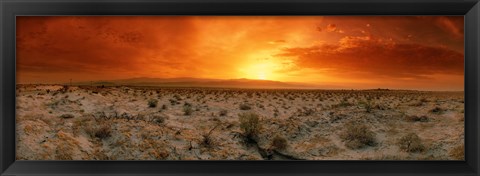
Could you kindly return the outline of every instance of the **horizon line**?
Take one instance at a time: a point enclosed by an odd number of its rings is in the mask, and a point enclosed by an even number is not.
[[[152,85],[147,86],[143,85],[134,85],[123,84],[119,85],[103,85],[106,87],[115,87],[119,86],[134,87],[146,87],[169,88],[198,88],[221,89],[272,89],[295,90],[353,90],[357,91],[368,90],[394,91],[416,91],[439,92],[463,92],[466,90],[435,90],[427,89],[423,90],[419,89],[405,89],[387,88],[383,88],[379,87],[375,88],[322,88],[318,87],[310,88],[303,88],[297,87],[293,88],[273,86],[270,87],[266,86],[253,86],[245,87],[233,86],[229,87],[221,86],[156,86]],[[51,85],[62,86],[77,86],[75,87],[86,86],[98,87],[101,85],[93,85],[77,84],[69,85],[69,83],[16,83],[16,85],[48,85],[53,86]]]

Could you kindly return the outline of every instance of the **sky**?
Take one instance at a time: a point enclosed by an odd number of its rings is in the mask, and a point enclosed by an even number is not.
[[[464,16],[150,16],[129,16],[37,17],[19,16],[16,23],[17,83],[64,83],[70,80],[77,81],[115,80],[140,77],[165,78],[188,77],[222,79],[253,79],[303,83],[335,86],[348,89],[390,88],[395,89],[436,90],[464,90]]]

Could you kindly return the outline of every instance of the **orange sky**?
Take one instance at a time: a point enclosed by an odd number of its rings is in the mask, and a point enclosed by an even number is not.
[[[257,17],[253,16],[235,17],[213,17],[207,16],[191,17],[172,16],[168,17],[17,17],[17,83],[61,83],[68,82],[70,78],[76,81],[107,80],[140,77],[187,77],[229,79],[245,78],[252,79],[263,79],[288,82],[302,82],[321,85],[332,85],[349,89],[380,88],[434,90],[463,90],[464,66],[464,39],[463,16],[453,17],[436,16],[382,17],[378,16],[360,17],[356,16],[276,17]]]

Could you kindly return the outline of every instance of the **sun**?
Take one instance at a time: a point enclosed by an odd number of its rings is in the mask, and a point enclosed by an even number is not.
[[[273,57],[273,51],[267,51],[259,51],[245,55],[245,62],[238,66],[238,76],[236,77],[243,78],[260,80],[264,80],[281,81],[279,80],[282,76],[279,71],[282,67],[283,61]]]
[[[261,80],[266,80],[267,78],[264,72],[260,72],[258,75],[258,79]]]
[[[240,75],[239,77],[250,79],[267,80],[276,80],[278,77],[277,68],[278,70],[278,64],[272,61],[268,61],[268,62],[255,63],[251,63],[246,65],[240,69]]]

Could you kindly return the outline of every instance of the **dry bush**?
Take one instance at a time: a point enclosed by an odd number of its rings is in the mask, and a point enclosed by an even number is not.
[[[372,112],[372,110],[374,107],[371,101],[368,101],[364,102],[366,101],[363,101],[359,102],[359,105],[364,108],[366,109],[364,110],[368,113]]]
[[[220,111],[219,115],[222,116],[226,116],[228,112],[227,110],[223,109],[221,110]]]
[[[425,148],[423,144],[422,145],[422,141],[418,135],[414,133],[409,133],[399,139],[398,144],[402,150],[406,151],[407,152],[420,152],[425,150]]]
[[[201,145],[207,148],[210,148],[216,144],[216,143],[215,139],[211,137],[211,135],[207,133],[208,134],[203,134],[202,136]]]
[[[343,99],[341,102],[332,106],[334,108],[345,107],[352,106],[352,103],[348,102],[348,100],[347,99]]]
[[[151,108],[153,108],[157,106],[158,102],[158,100],[154,99],[150,99],[148,102],[148,106]]]
[[[70,114],[62,114],[60,117],[64,119],[74,118],[74,115]]]
[[[164,124],[167,119],[167,117],[161,116],[155,116],[152,118],[152,122],[156,123],[157,124]]]
[[[368,146],[372,146],[376,145],[375,138],[375,133],[370,130],[369,127],[364,124],[356,124],[355,122],[351,121],[347,122],[345,126],[345,131],[339,136],[345,141],[345,146],[352,149],[357,149],[362,148]]]
[[[429,112],[435,114],[442,114],[445,110],[439,107],[435,107],[435,108],[430,110]]]
[[[107,125],[103,125],[103,126],[97,129],[96,129],[95,133],[95,137],[100,138],[98,139],[102,139],[107,138],[111,136],[111,127]]]
[[[283,137],[279,136],[275,136],[272,141],[271,145],[274,149],[281,150],[285,150],[283,149],[287,148],[287,144],[288,146],[287,140]]]
[[[257,136],[261,127],[260,120],[258,115],[252,112],[246,112],[248,113],[244,113],[237,115],[239,116],[240,126],[243,131],[245,136],[250,139]]]
[[[251,106],[247,104],[240,104],[239,106],[240,110],[250,110],[251,108]]]
[[[449,155],[456,160],[464,160],[465,158],[464,148],[464,144],[462,144],[457,146],[456,146],[450,150]]]
[[[185,106],[183,108],[184,115],[187,115],[188,116],[192,114],[193,112],[193,108],[189,105]]]
[[[202,135],[203,139],[202,137],[201,145],[205,147],[210,148],[216,144],[217,143],[215,139],[211,136],[214,130],[222,124],[218,123],[215,127],[212,128],[209,132]]]
[[[405,120],[411,122],[427,122],[429,121],[429,117],[422,115],[424,116],[420,116],[413,115],[409,116],[405,116]]]

